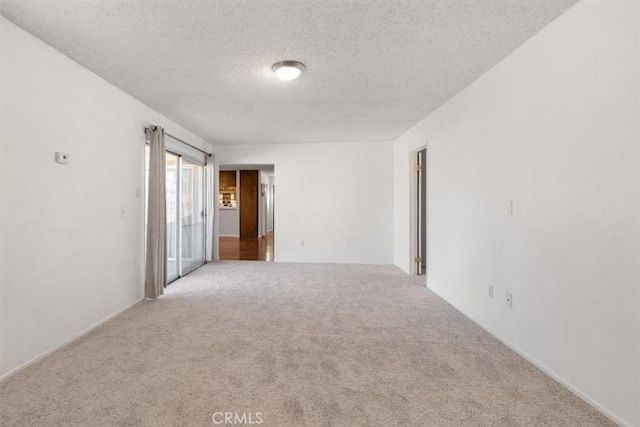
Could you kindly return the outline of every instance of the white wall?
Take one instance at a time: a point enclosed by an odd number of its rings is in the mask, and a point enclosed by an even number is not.
[[[275,200],[275,260],[296,262],[379,263],[384,264],[393,263],[393,208],[391,204],[393,198],[392,143],[317,143],[313,144],[280,144],[229,146],[213,146],[219,164],[274,164],[277,181]]]
[[[427,157],[428,197],[428,285],[433,291],[536,362],[620,423],[640,426],[640,265],[639,70],[640,2],[581,2],[515,51],[485,75],[395,141],[395,263],[406,271],[409,267],[409,153],[429,140]],[[514,200],[514,216],[505,215],[505,201]],[[513,292],[513,309],[506,308],[505,292]],[[495,285],[495,299],[488,299],[487,286]]]
[[[5,374],[66,341],[105,318],[139,300],[143,295],[143,194],[137,195],[144,187],[144,126],[150,123],[162,125],[172,134],[203,147],[206,143],[7,21],[0,16],[0,70],[1,212],[1,281],[0,375]],[[70,165],[60,165],[53,161],[56,150],[70,153]]]
[[[220,236],[229,237],[239,237],[239,211],[237,207],[232,209],[228,208],[226,209],[219,209],[219,230]]]

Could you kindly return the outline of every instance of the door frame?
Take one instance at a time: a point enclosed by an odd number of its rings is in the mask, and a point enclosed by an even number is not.
[[[272,262],[276,261],[275,249],[277,237],[275,233],[276,222],[275,217],[275,176],[277,165],[275,162],[240,163],[221,162],[218,158],[215,158],[214,176],[216,177],[214,183],[214,204],[213,208],[215,213],[214,224],[214,233],[213,238],[215,242],[214,249],[214,260],[220,260],[220,252],[219,243],[221,237],[232,237],[227,235],[221,235],[220,228],[220,208],[218,200],[219,190],[219,175],[222,170],[233,170],[237,171],[237,176],[236,187],[238,190],[237,199],[239,211],[242,197],[240,189],[240,170],[254,170],[256,167],[259,172],[266,170],[268,166],[274,177],[274,184],[269,186],[270,195],[273,212],[273,228],[271,231],[273,233],[273,247],[274,253],[272,258]],[[232,236],[240,238],[240,228],[238,223],[238,236]],[[261,203],[258,200],[258,209]],[[238,211],[238,222],[239,220],[239,213]]]
[[[418,161],[418,154],[425,149],[425,155],[423,161],[422,172],[427,178],[428,140],[424,145],[414,150],[409,153],[409,174],[410,210],[409,208],[410,224],[410,255],[409,262],[411,275],[418,275],[418,267],[415,258],[419,255],[418,222],[418,205],[419,201],[418,192],[418,173],[417,169]],[[428,179],[425,180],[425,194],[428,194]],[[424,238],[427,239],[427,223],[425,222],[424,227],[425,231]],[[428,270],[428,266],[422,274],[427,278]],[[422,258],[426,258],[427,254],[425,253]],[[424,204],[427,205],[428,197]]]

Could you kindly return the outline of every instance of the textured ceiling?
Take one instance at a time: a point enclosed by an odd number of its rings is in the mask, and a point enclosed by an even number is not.
[[[237,0],[229,1],[69,0],[10,1],[0,0],[0,14],[128,93],[212,143],[259,143],[392,140],[477,78],[577,1],[573,0]],[[290,82],[277,81],[270,68],[273,63],[288,59],[300,60],[307,68],[300,79]]]

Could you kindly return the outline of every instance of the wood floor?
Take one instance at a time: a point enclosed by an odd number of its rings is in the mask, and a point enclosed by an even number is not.
[[[264,238],[252,237],[219,237],[219,254],[221,260],[243,260],[266,261],[273,261],[274,251],[274,243],[273,233],[271,232],[266,234]]]

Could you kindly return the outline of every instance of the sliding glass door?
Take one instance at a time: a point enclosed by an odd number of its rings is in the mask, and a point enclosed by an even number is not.
[[[181,268],[183,275],[202,265],[205,261],[205,208],[204,177],[205,171],[203,166],[183,158],[181,164]]]
[[[205,263],[206,206],[205,201],[205,165],[168,150],[165,154],[166,172],[165,178],[166,200],[166,233],[167,255],[167,284],[187,274]],[[146,153],[146,170],[145,183],[148,190],[149,151],[147,146]]]
[[[166,182],[165,186],[166,190],[166,230],[167,252],[167,281],[169,282],[178,278],[180,274],[179,267],[178,242],[179,238],[178,229],[178,204],[179,202],[178,197],[179,165],[180,157],[167,152],[165,156],[166,168],[165,176]]]

